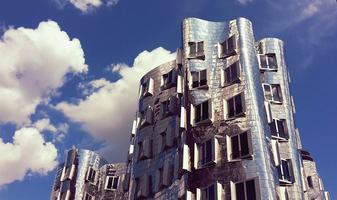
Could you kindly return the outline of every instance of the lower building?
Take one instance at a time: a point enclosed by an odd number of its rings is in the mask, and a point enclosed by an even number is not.
[[[126,199],[127,194],[123,190],[123,184],[126,168],[125,164],[121,163],[113,164],[109,164],[103,157],[92,151],[79,149],[72,149],[68,151],[65,163],[59,165],[52,190],[51,196],[50,200],[118,200]]]

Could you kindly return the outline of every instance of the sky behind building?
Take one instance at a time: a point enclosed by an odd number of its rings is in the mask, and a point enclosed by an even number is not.
[[[0,97],[0,200],[29,199],[40,200],[49,198],[56,165],[64,159],[66,150],[74,146],[78,148],[96,150],[112,161],[125,161],[131,127],[135,112],[139,78],[149,70],[164,62],[174,59],[176,47],[181,45],[181,21],[187,17],[196,17],[213,21],[227,21],[241,16],[252,20],[256,41],[266,36],[277,37],[285,42],[286,59],[291,77],[291,87],[297,110],[295,120],[300,131],[304,148],[309,150],[317,162],[319,171],[327,190],[331,192],[332,199],[337,198],[337,176],[333,172],[337,166],[337,149],[333,147],[337,137],[334,133],[337,128],[337,106],[332,102],[337,96],[337,80],[334,76],[337,72],[335,55],[337,51],[337,3],[332,0],[286,0],[282,1],[264,0],[175,0],[166,1],[150,0],[146,1],[114,0],[35,0],[29,1],[3,0],[0,7]]]

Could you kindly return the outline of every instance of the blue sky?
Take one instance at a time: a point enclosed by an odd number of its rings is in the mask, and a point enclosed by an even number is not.
[[[337,174],[332,172],[337,168],[337,151],[335,147],[337,124],[337,105],[333,102],[337,95],[337,61],[335,57],[337,50],[337,3],[333,0],[285,0],[281,1],[269,0],[177,0],[164,1],[152,0],[142,1],[120,0],[2,0],[0,8],[0,106],[0,196],[0,200],[43,200],[48,199],[55,173],[52,169],[64,159],[65,151],[73,146],[99,151],[112,161],[125,161],[128,139],[136,104],[138,78],[147,71],[159,64],[174,58],[174,52],[181,44],[181,21],[187,17],[196,17],[214,21],[227,21],[241,16],[250,19],[253,23],[256,39],[267,37],[278,37],[285,42],[286,58],[292,81],[291,87],[297,109],[296,124],[300,131],[304,148],[310,151],[316,161],[326,189],[330,191],[333,199],[337,198]]]

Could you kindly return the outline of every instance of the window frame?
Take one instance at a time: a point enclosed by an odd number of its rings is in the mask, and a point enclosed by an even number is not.
[[[92,184],[95,185],[96,185],[97,170],[96,170],[91,166],[89,166],[87,170],[86,178],[86,182],[87,181]],[[92,172],[94,173],[89,173]]]
[[[280,185],[290,185],[294,183],[294,176],[293,172],[292,163],[291,159],[281,159],[281,162],[279,166],[277,166],[279,178]],[[285,169],[283,169],[284,165],[283,167],[284,162],[286,162],[289,176],[289,180],[285,178]]]
[[[84,200],[94,200],[94,196],[90,194],[87,192],[86,191],[83,199]]]
[[[225,87],[233,84],[238,83],[241,81],[241,68],[239,60],[231,64],[232,65],[227,66],[221,70],[221,75],[222,79],[221,83],[223,87]],[[236,75],[237,75],[233,80],[232,73],[233,69],[231,68],[236,68]],[[230,80],[227,79],[227,74],[229,74]]]
[[[207,99],[207,100],[195,105],[192,105],[194,110],[193,109],[194,119],[194,125],[198,125],[211,123],[212,121],[213,112],[212,99]],[[205,115],[203,113],[205,112],[204,107],[207,107],[207,113],[205,117],[207,116],[207,118],[202,117]],[[200,110],[200,117],[199,115],[198,110]],[[199,117],[197,117],[198,115]],[[198,122],[197,120],[198,118]],[[199,107],[201,108],[198,108]]]
[[[283,119],[273,118],[271,123],[269,123],[271,134],[272,138],[274,138],[278,140],[280,142],[287,142],[289,139],[288,125],[287,124],[286,119]],[[280,136],[280,128],[278,122],[281,122],[283,126],[284,135],[285,137]],[[275,134],[273,134],[273,130],[272,125],[275,126]]]
[[[237,54],[237,36],[234,34],[227,38],[222,42],[218,44],[219,52],[219,58],[227,58]],[[232,40],[233,40],[232,46],[233,44],[233,49],[229,49],[229,41]]]
[[[205,41],[192,41],[188,42],[188,58],[191,59],[205,59]],[[195,45],[195,52],[190,51],[193,49],[192,46]],[[202,45],[202,49],[201,53],[199,50],[199,46]]]
[[[144,80],[146,81],[142,81],[142,83],[140,85],[140,91],[139,98],[141,99],[149,96],[153,96],[154,82],[154,80],[150,77],[146,79]]]
[[[282,104],[283,100],[283,98],[281,86],[280,84],[275,84],[263,83],[262,86],[264,95],[264,99],[267,101],[272,102],[270,103]],[[273,87],[274,88],[276,87],[278,97],[276,97],[280,100],[275,100],[276,98],[273,91]],[[264,87],[268,87],[269,89],[269,91],[271,99],[268,99],[266,92],[266,88]]]
[[[225,117],[224,115],[225,120],[229,120],[234,119],[238,117],[244,116],[246,111],[245,104],[245,96],[244,92],[241,92],[227,99],[225,99],[226,105],[224,105],[224,109],[226,109],[225,113],[224,111]],[[239,96],[240,96],[241,102],[241,107],[242,111],[237,113],[236,110],[237,112],[236,97]],[[233,98],[233,105],[234,115],[232,116],[230,116],[230,105],[229,101],[232,100]]]
[[[227,144],[227,157],[228,161],[232,162],[239,161],[245,159],[252,159],[253,157],[253,152],[252,139],[251,134],[249,130],[245,130],[247,131],[240,132],[240,133],[229,136],[226,136]],[[233,157],[234,147],[233,142],[233,138],[236,138],[237,136],[238,145],[237,143],[238,150],[234,152],[238,152],[239,153],[238,157]],[[248,150],[247,154],[242,155],[242,148],[243,144],[241,143],[247,143],[247,150]],[[240,141],[242,140],[241,135],[244,135],[242,134],[246,134],[247,141],[245,142]]]
[[[168,72],[162,75],[161,78],[161,87],[160,87],[162,91],[172,87],[174,87],[177,82],[177,77],[178,77],[176,69],[172,68],[174,69],[172,69]]]
[[[191,71],[190,74],[191,80],[191,84],[190,86],[191,90],[202,89],[208,89],[209,85],[208,87],[208,80],[209,70],[207,69],[201,69],[203,70],[195,71]],[[201,78],[202,73],[205,73],[206,83],[201,85],[201,84],[203,80]],[[198,81],[194,81],[194,75],[197,74],[196,77],[197,75],[197,80]],[[197,82],[198,85],[196,86],[194,86],[194,83]]]
[[[269,53],[265,54],[259,54],[257,55],[258,59],[259,66],[260,70],[265,71],[269,71],[273,72],[274,70],[274,72],[278,71],[278,64],[277,60],[276,55],[275,53]],[[273,57],[275,65],[276,68],[274,69],[275,68],[270,68],[270,65],[268,57]],[[263,67],[261,60],[262,55],[263,56],[266,58],[264,58],[266,62],[266,66],[268,67]]]
[[[247,189],[247,183],[251,181],[253,181],[254,185],[255,199],[256,200],[260,199],[260,191],[258,178],[251,178],[253,179],[249,179],[241,181],[233,182],[231,180],[231,199],[233,200],[237,200],[237,190],[238,184],[243,184],[243,190],[244,200],[247,200],[249,195]]]
[[[106,180],[104,189],[106,190],[110,190],[112,191],[117,190],[120,182],[120,177],[118,176],[106,176]],[[109,183],[109,179],[112,179],[111,188],[108,188]],[[115,179],[117,179],[117,186],[115,189],[114,187]]]

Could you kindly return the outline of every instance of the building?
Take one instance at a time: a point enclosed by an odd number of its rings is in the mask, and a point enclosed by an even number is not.
[[[126,168],[124,163],[110,164],[102,157],[96,153],[88,150],[71,149],[68,152],[65,163],[61,164],[58,168],[53,187],[51,195],[51,200],[118,200],[127,199],[127,194],[123,190],[123,182]]]
[[[269,200],[312,199],[329,200],[329,194],[325,192],[314,162],[309,153],[302,149],[299,132],[294,124],[295,105],[289,89],[290,79],[284,57],[283,42],[275,38],[267,38],[255,41],[251,22],[243,17],[227,22],[211,22],[194,18],[188,18],[183,21],[182,30],[182,48],[177,49],[177,59],[154,68],[140,80],[139,104],[131,135],[124,190],[129,192],[129,199],[152,199],[241,200]]]

